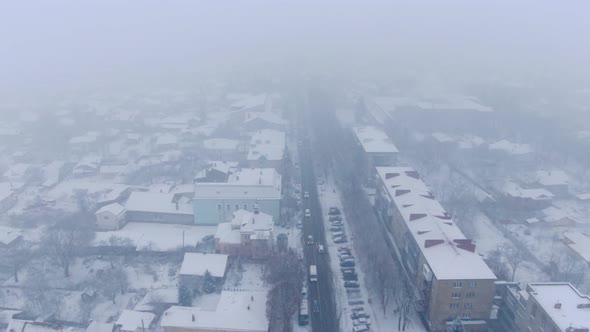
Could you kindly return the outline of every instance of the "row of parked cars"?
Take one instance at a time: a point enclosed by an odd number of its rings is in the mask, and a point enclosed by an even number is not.
[[[352,306],[350,318],[353,325],[352,332],[371,332],[371,324],[369,315],[365,311],[358,279],[358,275],[356,271],[356,263],[351,249],[347,245],[342,245],[337,248],[340,268],[342,273],[343,285],[346,290],[348,300],[350,305]],[[330,229],[333,241],[338,244],[346,244],[348,240],[346,235],[340,210],[336,207],[329,207],[328,217],[330,222]]]

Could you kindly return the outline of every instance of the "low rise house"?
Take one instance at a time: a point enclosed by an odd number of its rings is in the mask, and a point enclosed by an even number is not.
[[[197,307],[186,307],[174,306],[168,309],[162,316],[161,323],[164,332],[222,332],[226,331],[237,332],[269,332],[269,323],[266,313],[267,291],[222,291],[221,296],[216,308],[213,310],[208,310]]]
[[[199,283],[208,271],[215,280],[220,280],[224,278],[227,270],[228,255],[224,254],[214,254],[194,253],[185,253],[179,274],[183,280],[188,284]]]
[[[95,212],[96,222],[96,229],[106,231],[117,230],[123,227],[126,223],[125,216],[125,207],[118,203],[114,203],[102,207]]]
[[[127,221],[132,222],[152,222],[161,223],[184,224],[189,224],[193,223],[194,217],[193,208],[190,203],[182,202],[179,197],[169,193],[151,192],[140,192],[136,191],[131,193],[128,200],[125,204]]]
[[[17,229],[5,226],[0,226],[0,248],[9,248],[19,243],[22,239],[22,231],[19,229]]]
[[[250,167],[259,168],[266,168],[271,167],[279,171],[281,170],[282,162],[285,152],[286,145],[285,132],[267,129],[263,130],[260,130],[254,133],[250,141],[249,149],[247,159]]]
[[[101,158],[97,156],[86,156],[79,162],[73,167],[72,174],[77,177],[83,177],[92,176],[97,174],[100,168],[101,162]]]
[[[545,225],[553,227],[575,226],[577,224],[577,220],[570,216],[563,210],[554,206],[549,206],[541,211],[541,215],[540,219],[545,222]]]
[[[236,170],[237,170],[239,163],[237,162],[211,161],[206,168],[200,171],[194,178],[194,182],[227,182],[230,174]]]
[[[532,283],[527,285],[525,289],[521,289],[517,284],[506,284],[498,316],[502,328],[507,331],[524,332],[590,332],[590,296],[581,294],[574,286],[568,283]]]
[[[569,178],[567,174],[563,171],[557,170],[551,171],[540,171],[536,172],[536,179],[539,185],[548,190],[556,196],[567,196],[569,193]]]
[[[5,212],[16,204],[18,198],[17,195],[17,191],[14,183],[10,182],[0,182],[0,212]]]
[[[261,212],[271,215],[276,224],[280,221],[280,206],[282,190],[281,177],[274,168],[262,168],[258,169],[238,169],[230,175],[226,183],[195,183],[193,202],[195,224],[204,225],[216,225],[222,222],[228,222],[232,220],[234,212],[241,209],[251,211],[257,206]]]
[[[143,332],[150,329],[155,318],[155,314],[148,312],[144,312],[132,310],[123,310],[123,311],[117,320],[115,326],[119,331],[124,332]]]
[[[286,129],[287,123],[283,118],[276,113],[272,112],[247,112],[245,115],[245,120],[243,125],[244,131],[256,131],[266,129],[281,130],[281,131]]]
[[[215,245],[217,253],[240,256],[255,259],[260,259],[268,257],[272,249],[274,239],[273,234],[274,223],[272,217],[268,214],[259,212],[257,207],[252,211],[240,210],[233,212],[234,216],[231,222],[219,224],[215,236]]]
[[[211,138],[203,141],[203,146],[210,158],[217,159],[223,161],[230,161],[238,159],[240,155],[239,149],[240,141],[235,139],[221,138]]]
[[[543,188],[524,188],[513,182],[506,182],[501,189],[504,194],[504,200],[507,205],[515,209],[520,209],[524,210],[531,209],[542,209],[550,206],[554,197],[552,193]]]
[[[60,325],[34,321],[32,320],[12,318],[10,321],[6,330],[8,332],[61,332],[67,329]]]
[[[563,242],[568,246],[571,251],[585,261],[590,265],[590,235],[577,231],[569,231],[563,233]]]
[[[115,332],[115,325],[112,323],[104,323],[96,321],[92,321],[88,326],[86,329],[86,332]]]

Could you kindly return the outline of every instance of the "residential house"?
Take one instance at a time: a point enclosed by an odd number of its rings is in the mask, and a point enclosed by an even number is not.
[[[200,225],[216,225],[223,222],[228,222],[232,220],[234,212],[241,209],[251,211],[257,206],[261,212],[271,215],[276,224],[280,221],[280,214],[282,189],[281,176],[274,168],[262,168],[258,169],[239,169],[230,175],[226,183],[195,183],[193,200],[194,216],[194,223]]]
[[[124,332],[143,332],[151,329],[153,323],[155,318],[155,314],[148,312],[144,312],[132,310],[123,310],[123,311],[117,320],[115,326],[119,331]]]
[[[182,280],[186,284],[198,285],[202,283],[204,275],[208,272],[211,276],[215,281],[219,281],[226,277],[228,255],[224,254],[210,254],[189,252],[184,254],[184,256],[179,275]]]
[[[285,153],[286,146],[285,133],[280,131],[264,129],[254,133],[250,141],[249,149],[247,158],[249,166],[255,168],[273,168],[281,172],[283,158]]]
[[[107,205],[100,208],[95,212],[96,222],[96,227],[98,230],[107,231],[117,230],[123,227],[126,223],[125,216],[125,207],[118,203],[114,203]]]
[[[61,332],[67,329],[60,325],[41,322],[25,319],[12,318],[9,323],[6,329],[7,332]]]
[[[541,215],[540,219],[545,222],[543,224],[552,227],[560,227],[569,226],[569,227],[577,225],[577,220],[575,219],[562,209],[558,208],[554,206],[549,206],[541,211]]]
[[[145,192],[133,191],[124,205],[126,209],[126,220],[129,222],[151,222],[160,223],[183,224],[192,224],[194,219],[193,208],[191,204],[181,201],[179,197],[171,193]]]
[[[0,182],[0,212],[4,212],[8,210],[15,205],[18,199],[18,193],[17,189],[20,185],[10,182]]]
[[[269,321],[266,314],[267,291],[232,291],[224,290],[215,309],[209,310],[198,307],[188,307],[174,306],[165,311],[160,322],[164,332],[268,332],[269,330]]]
[[[581,294],[574,286],[568,283],[554,282],[556,283],[529,283],[524,290],[516,284],[505,284],[506,289],[503,293],[498,314],[499,325],[506,331],[523,332],[590,332],[590,296]]]
[[[268,214],[259,212],[257,207],[254,211],[238,210],[233,213],[234,216],[232,222],[222,223],[219,224],[215,235],[215,243],[216,253],[240,256],[255,259],[267,258],[272,249],[274,239],[273,234],[274,223],[272,217]]]
[[[569,195],[569,178],[567,174],[563,171],[559,170],[555,170],[551,171],[536,171],[536,179],[539,185],[548,190],[556,196],[561,197]]]
[[[86,156],[79,162],[73,167],[72,174],[76,177],[85,177],[92,176],[98,174],[101,162],[101,158],[97,156]]]
[[[417,171],[409,167],[377,167],[377,171],[379,182],[375,205],[378,214],[387,227],[396,253],[407,271],[409,281],[419,295],[417,299],[418,309],[420,313],[428,323],[428,328],[432,331],[445,331],[458,318],[468,331],[486,331],[493,303],[495,276],[477,252],[476,247],[472,240],[466,238],[447,212],[443,208],[420,177]]]
[[[282,131],[286,130],[287,122],[281,116],[274,112],[246,112],[243,127],[243,131],[249,132],[267,129]]]
[[[519,210],[524,210],[543,209],[550,206],[554,197],[552,193],[543,188],[524,188],[513,182],[506,182],[500,190],[505,194],[502,198],[507,206]]]
[[[89,132],[84,135],[72,137],[69,141],[69,146],[72,153],[78,154],[82,155],[92,151],[96,150],[100,143],[99,141],[100,133],[96,132]]]
[[[563,241],[568,247],[571,251],[582,259],[590,265],[590,235],[577,231],[569,231],[563,233]]]
[[[22,230],[9,227],[5,226],[0,226],[0,248],[9,248],[13,247],[22,241],[23,236]]]
[[[237,162],[211,161],[206,168],[200,171],[194,178],[194,182],[227,182],[230,174],[238,168],[239,163]]]
[[[240,157],[240,153],[239,148],[240,142],[239,140],[223,138],[211,138],[209,139],[205,139],[202,144],[207,153],[210,158],[219,160],[224,161],[232,161],[237,159]]]

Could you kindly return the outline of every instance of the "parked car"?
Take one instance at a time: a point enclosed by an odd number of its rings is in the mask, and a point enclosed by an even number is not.
[[[341,246],[337,249],[339,252],[344,251],[350,252],[350,248],[346,246]]]
[[[340,214],[340,210],[336,207],[330,207],[329,210],[328,214],[331,215],[338,215]]]
[[[325,252],[324,247],[323,245],[319,244],[318,247],[318,253],[323,254]]]
[[[332,224],[332,226],[341,227],[343,226],[343,223],[340,221],[336,221],[338,222],[332,222],[331,226]]]
[[[330,231],[333,232],[339,232],[343,231],[343,228],[342,227],[332,226],[331,228],[330,226]]]
[[[347,288],[359,288],[360,286],[360,284],[356,281],[345,281],[344,283],[344,287]]]
[[[338,256],[341,261],[348,259],[353,259],[353,256],[349,253],[339,253]]]
[[[301,229],[302,227],[302,223],[299,219],[299,221],[297,221],[296,226],[297,229]]]
[[[354,260],[350,259],[348,259],[340,262],[340,266],[343,267],[355,267],[355,264]]]
[[[335,222],[342,221],[342,220],[341,216],[337,215],[331,215],[333,216],[329,216],[329,221],[331,222]]]
[[[370,325],[370,319],[365,317],[358,317],[360,318],[353,319],[353,324],[354,326],[365,325]]]
[[[342,232],[333,232],[332,236],[333,238],[335,237],[339,237],[346,236],[346,234],[345,233],[341,231]]]
[[[367,325],[361,325],[357,326],[353,326],[352,332],[370,332],[370,327]]]
[[[309,209],[305,209],[304,214],[304,215],[306,218],[310,218],[311,214],[310,216],[310,211]]]
[[[308,197],[309,199],[309,192],[307,191],[305,191],[303,195],[303,198],[307,199]]]
[[[334,243],[339,244],[347,243],[347,238],[345,237],[340,237],[335,239],[334,238]]]
[[[312,235],[308,235],[307,240],[307,244],[309,245],[313,245],[314,242],[313,237]]]
[[[344,273],[343,276],[343,280],[348,281],[358,281],[358,275],[355,273]]]

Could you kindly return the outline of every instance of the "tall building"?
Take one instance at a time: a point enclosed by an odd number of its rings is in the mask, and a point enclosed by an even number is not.
[[[375,206],[390,232],[396,252],[406,271],[418,295],[417,304],[432,331],[445,331],[459,320],[466,331],[486,331],[493,303],[495,276],[475,249],[475,245],[471,240],[466,238],[449,215],[435,198],[425,183],[421,180],[417,171],[408,167],[377,167],[378,184]]]

